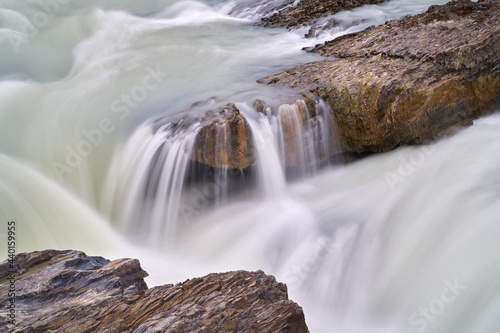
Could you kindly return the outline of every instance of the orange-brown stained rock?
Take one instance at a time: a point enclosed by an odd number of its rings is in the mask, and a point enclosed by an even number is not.
[[[228,105],[221,107],[219,111],[207,113],[202,121],[205,123],[198,133],[196,138],[192,155],[192,159],[201,163],[216,167],[225,167],[243,169],[253,164],[254,160],[253,140],[251,132],[247,122],[233,103]]]
[[[294,107],[301,107],[305,110],[289,110],[291,106],[285,105],[276,112],[280,115],[283,129],[284,160],[286,167],[304,163],[297,139],[297,132],[303,130],[306,116],[316,117],[312,100],[323,99],[334,114],[328,118],[330,133],[327,139],[330,147],[327,157],[316,147],[318,161],[324,161],[334,156],[362,156],[367,153],[387,151],[404,144],[423,144],[448,134],[458,128],[472,124],[472,120],[495,110],[500,99],[500,2],[491,0],[475,2],[460,0],[441,6],[431,6],[426,13],[388,22],[380,27],[371,27],[361,32],[340,37],[314,49],[329,59],[302,65],[258,81],[262,83],[283,85],[301,89],[306,98],[306,103],[295,102]],[[254,164],[253,139],[247,122],[232,103],[216,111],[207,113],[195,141],[192,160],[214,167],[245,168]],[[267,115],[272,111],[262,101],[256,100],[254,106],[257,111]]]
[[[346,153],[364,153],[388,151],[400,145],[427,143],[458,128],[472,124],[473,119],[495,110],[500,99],[500,2],[495,0],[473,2],[466,0],[457,0],[442,6],[433,6],[425,13],[388,22],[384,25],[341,37],[315,48],[316,52],[329,57],[325,60],[301,65],[281,73],[259,80],[260,83],[283,85],[298,88],[311,97],[324,99],[335,113],[342,150]]]
[[[301,163],[300,159],[303,158],[299,153],[301,148],[299,145],[300,143],[297,139],[297,134],[303,130],[305,116],[304,103],[298,101],[291,105],[281,105],[278,111],[278,115],[282,127],[285,161],[285,165],[293,165]]]
[[[101,257],[88,257],[82,251],[46,251],[20,254],[15,257],[16,273],[11,273],[8,260],[0,264],[0,326],[3,332],[117,332],[294,332],[299,333],[308,332],[302,309],[288,298],[286,286],[260,271],[254,272],[239,271],[207,275],[174,285],[165,285],[148,289],[143,279],[147,274],[136,259],[122,259],[110,261]],[[9,300],[10,274],[16,275],[16,325],[9,324],[5,306]]]

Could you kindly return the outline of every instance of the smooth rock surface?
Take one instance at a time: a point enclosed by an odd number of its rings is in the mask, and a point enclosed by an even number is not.
[[[288,299],[286,286],[260,271],[254,272],[241,271],[213,274],[179,283],[160,286],[149,289],[143,279],[147,274],[136,259],[121,259],[110,261],[101,257],[90,257],[79,251],[65,251],[47,250],[40,252],[25,253],[15,256],[13,270],[7,260],[0,264],[0,327],[3,332],[190,332],[308,332],[301,307]],[[16,326],[9,324],[7,305],[10,301],[8,294],[12,273],[15,277]]]
[[[281,85],[299,88],[308,96],[325,100],[335,113],[343,152],[358,154],[387,151],[401,145],[426,143],[449,133],[458,128],[472,124],[472,120],[494,110],[500,100],[500,2],[492,0],[475,2],[460,0],[441,6],[431,6],[426,13],[387,22],[383,25],[341,37],[315,48],[318,53],[329,57],[323,61],[304,64],[278,74],[259,80],[260,83]]]
[[[219,167],[223,166],[231,168],[243,169],[254,163],[254,157],[253,140],[250,129],[246,120],[240,113],[233,103],[221,107],[217,112],[208,112],[200,121],[204,124],[196,136],[192,156],[192,160],[214,167]]]

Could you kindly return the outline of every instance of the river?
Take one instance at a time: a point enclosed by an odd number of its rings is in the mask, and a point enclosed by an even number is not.
[[[143,268],[151,274],[146,280],[150,286],[174,282],[208,273],[238,269],[261,270],[288,284],[290,298],[303,306],[310,332],[498,332],[500,313],[500,172],[500,113],[475,121],[473,126],[425,147],[403,147],[346,165],[322,165],[308,152],[322,130],[297,132],[298,168],[287,172],[283,166],[281,118],[259,116],[250,108],[255,98],[264,100],[274,109],[299,97],[295,90],[258,85],[256,80],[299,63],[321,59],[300,49],[404,15],[420,13],[433,4],[444,4],[444,0],[394,0],[334,15],[340,26],[311,38],[302,38],[307,28],[295,30],[261,28],[254,25],[270,1],[88,0],[0,1],[0,220],[17,222],[17,252],[50,248],[83,250],[90,255],[140,258]],[[189,158],[201,115],[232,101],[247,118],[256,142],[257,163],[252,174],[223,168],[188,184]],[[190,125],[180,131],[171,124],[190,120]],[[297,104],[279,109],[292,116]],[[5,258],[7,248],[0,248],[1,258]],[[5,240],[6,222],[0,235]]]

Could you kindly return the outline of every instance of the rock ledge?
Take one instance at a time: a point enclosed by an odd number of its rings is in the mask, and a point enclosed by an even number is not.
[[[79,251],[65,251],[48,250],[40,252],[24,253],[15,256],[13,268],[7,260],[0,264],[0,326],[8,332],[170,332],[308,332],[301,307],[288,299],[286,286],[260,271],[255,272],[239,271],[211,274],[179,283],[160,286],[149,289],[143,279],[147,274],[136,259],[120,259],[112,261],[99,257],[90,257]],[[13,275],[15,288],[16,325],[9,324],[9,310],[5,308],[11,303],[12,297],[8,295]]]
[[[401,145],[428,143],[461,127],[472,124],[472,120],[495,110],[500,100],[500,2],[496,0],[486,0],[475,2],[467,0],[456,0],[441,6],[431,6],[426,13],[391,21],[377,27],[371,27],[357,33],[343,36],[313,49],[328,58],[322,61],[300,65],[296,67],[260,80],[259,83],[272,84],[300,88],[306,96],[323,99],[332,109],[336,118],[343,152],[358,154],[388,151]]]

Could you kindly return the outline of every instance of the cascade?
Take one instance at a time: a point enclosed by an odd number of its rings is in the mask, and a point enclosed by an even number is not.
[[[323,101],[302,101],[295,90],[258,85],[255,80],[301,63],[322,59],[300,49],[394,18],[423,11],[446,0],[394,0],[333,15],[318,23],[321,28],[309,38],[303,38],[309,26],[292,31],[254,27],[255,19],[269,14],[270,0],[199,1],[149,0],[140,2],[111,0],[73,1],[45,7],[46,2],[0,0],[0,223],[14,218],[19,226],[18,252],[51,248],[83,250],[90,254],[116,257],[137,255],[151,276],[148,285],[171,283],[216,271],[261,269],[289,285],[290,298],[303,306],[311,332],[330,332],[334,326],[338,332],[415,332],[425,326],[419,308],[446,304],[434,321],[426,321],[425,332],[497,332],[500,305],[499,265],[500,213],[500,118],[498,113],[475,122],[474,126],[426,147],[401,147],[388,153],[371,156],[348,165],[340,165],[336,119]],[[232,162],[226,152],[238,148],[228,137],[229,127],[204,127],[211,122],[223,124],[225,116],[215,111],[231,102],[246,121],[248,142],[241,159]],[[441,293],[452,284],[456,301],[440,304]],[[49,18],[46,24],[34,26],[33,15],[43,10]],[[257,112],[253,104],[256,98],[270,104]],[[54,162],[66,165],[61,174],[54,173]],[[26,27],[36,27],[36,32],[27,34]],[[340,23],[329,30],[329,20]],[[0,248],[1,259],[6,257],[5,248]]]
[[[215,114],[215,121],[210,112],[199,120],[182,120],[160,119],[144,123],[114,157],[105,186],[101,207],[125,234],[142,241],[146,241],[154,247],[174,245],[179,224],[214,206],[219,207],[224,203],[229,203],[229,196],[241,191],[242,186],[247,192],[252,187],[263,196],[273,199],[286,196],[286,175],[288,169],[289,178],[305,177],[314,173],[321,164],[328,163],[330,156],[330,144],[335,138],[330,135],[331,112],[321,100],[313,111],[308,109],[304,101],[300,100],[292,105],[282,104],[273,115],[269,107],[265,113],[258,113],[246,103],[236,105],[246,117],[251,133],[255,158],[254,164],[244,170],[232,168],[227,164],[231,158],[225,152],[233,151],[230,125],[219,121],[223,115]],[[195,161],[194,142],[201,142],[199,157],[205,159],[213,155],[213,162],[221,165],[210,166]],[[214,126],[215,135],[204,137],[201,128]]]

